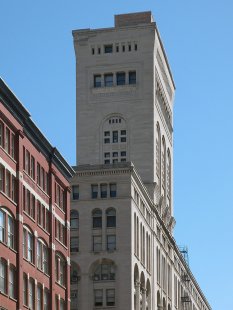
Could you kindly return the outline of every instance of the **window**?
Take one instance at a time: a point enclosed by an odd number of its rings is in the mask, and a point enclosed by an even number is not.
[[[107,289],[106,292],[106,305],[109,306],[115,306],[115,289]]]
[[[71,271],[70,278],[71,284],[74,284],[78,282],[78,269],[77,265],[73,262],[71,262]]]
[[[126,130],[121,130],[121,142],[126,142]]]
[[[102,211],[99,209],[97,209],[93,211],[92,214],[93,224],[93,228],[102,228]]]
[[[116,227],[116,213],[115,209],[108,209],[106,212],[106,220],[107,226],[108,228],[112,227]]]
[[[28,282],[26,274],[23,274],[23,304],[27,306],[28,304]]]
[[[4,191],[4,168],[0,163],[0,191]]]
[[[70,221],[70,226],[71,230],[74,230],[79,228],[79,215],[78,211],[74,210],[71,210]]]
[[[35,299],[35,286],[34,281],[31,277],[29,280],[29,307],[30,309],[34,309]]]
[[[40,239],[38,239],[37,244],[37,265],[38,269],[39,269],[45,273],[48,274],[48,248],[46,244]]]
[[[45,289],[44,292],[43,307],[44,307],[43,310],[49,310],[49,293],[48,289]]]
[[[103,290],[101,289],[95,289],[94,292],[94,306],[98,307],[103,306]]]
[[[11,147],[10,155],[13,156],[11,157],[15,159],[15,136],[12,132],[11,137],[11,142],[10,149]]]
[[[65,194],[63,188],[57,183],[55,183],[55,202],[63,211],[65,206],[64,200],[65,202]]]
[[[71,296],[70,294],[71,298],[71,310],[75,310],[78,309],[78,291],[76,290],[71,290]]]
[[[65,310],[65,301],[62,299],[60,299],[60,310]]]
[[[93,236],[93,250],[94,252],[98,252],[102,251],[102,236]]]
[[[37,310],[41,310],[42,308],[42,287],[39,283],[37,286]]]
[[[117,85],[125,85],[125,73],[123,72],[118,72],[117,75]]]
[[[111,198],[116,197],[117,187],[116,189],[116,184],[110,184],[110,196]]]
[[[92,55],[96,54],[95,53],[95,49],[93,47],[92,49]]]
[[[132,71],[130,72],[129,73],[129,84],[136,84],[136,71]]]
[[[8,197],[10,197],[10,190],[11,176],[10,172],[7,170],[6,171],[5,186],[5,192]]]
[[[94,75],[94,87],[97,88],[101,87],[101,75]]]
[[[0,146],[3,146],[3,125],[4,124],[0,123]]]
[[[24,258],[28,260],[29,262],[33,263],[34,261],[33,253],[34,245],[34,238],[32,233],[27,230],[29,229],[24,228],[23,233],[23,254]]]
[[[10,154],[10,131],[7,127],[6,129],[5,140],[5,149],[8,154]]]
[[[96,184],[92,185],[91,184],[92,196],[93,199],[98,198],[98,185],[94,185]]]
[[[7,264],[5,260],[1,259],[0,260],[0,291],[6,294],[6,290],[7,284],[6,286],[7,272]]]
[[[131,44],[129,44],[128,47],[128,51],[131,51]]]
[[[113,51],[113,45],[105,45],[104,48],[104,53],[112,53]]]
[[[65,282],[66,268],[66,264],[65,260],[62,256],[57,254],[56,257],[56,280],[60,285],[65,286],[66,280]]]
[[[15,222],[12,216],[6,210],[2,208],[1,210],[0,208],[0,242],[5,243],[9,247],[12,249],[14,249],[15,243]]]
[[[113,85],[113,74],[105,74],[104,77],[104,82],[106,87],[114,86]]]
[[[118,143],[118,131],[113,131],[112,134],[112,143]]]
[[[100,186],[101,194],[101,198],[107,198],[107,184],[101,184]]]
[[[110,143],[110,131],[105,131],[104,134],[104,143]]]
[[[107,235],[107,249],[108,251],[112,251],[116,250],[116,236],[114,235]]]
[[[103,263],[98,265],[95,270],[94,272],[93,279],[95,281],[114,281],[115,279],[115,266],[113,262],[103,262]]]
[[[78,252],[79,250],[79,237],[71,237],[70,240],[70,248],[71,252]]]
[[[73,200],[78,200],[79,198],[79,186],[78,185],[74,185],[73,187],[72,185],[72,190]]]
[[[34,181],[35,179],[35,160],[33,156],[31,156],[30,172],[30,176],[31,176]]]
[[[134,47],[135,51],[137,51],[137,44],[135,42]]]

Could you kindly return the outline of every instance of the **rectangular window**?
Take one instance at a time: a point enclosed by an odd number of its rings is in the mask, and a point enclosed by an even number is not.
[[[29,282],[29,307],[30,309],[34,309],[35,294],[34,289],[34,283],[33,279],[30,279]]]
[[[15,283],[16,285],[15,280],[15,270],[12,268],[10,268],[9,275],[9,285],[8,292],[9,290],[9,295],[11,298],[15,298]]]
[[[30,175],[34,181],[35,179],[35,160],[33,156],[31,156],[31,160],[30,171]]]
[[[112,163],[113,161],[113,164],[118,162],[118,159],[113,159]]]
[[[110,160],[106,160],[105,159],[104,164],[110,164]]]
[[[12,217],[8,216],[8,246],[13,249],[14,249],[14,221]],[[0,228],[1,230],[1,226]]]
[[[16,201],[15,188],[16,183],[16,179],[12,174],[11,192],[11,197],[13,201]]]
[[[98,252],[102,251],[102,236],[93,236],[93,250],[94,252]]]
[[[6,129],[5,142],[5,149],[8,154],[10,154],[10,131],[7,127]]]
[[[79,237],[72,237],[71,236],[70,241],[71,252],[78,252],[79,250]]]
[[[75,310],[78,309],[78,291],[76,290],[71,290],[71,310]]]
[[[110,153],[108,152],[106,153],[104,153],[104,157],[106,158],[110,158]]]
[[[94,292],[94,306],[98,307],[99,306],[103,306],[103,290],[101,289],[95,289]]]
[[[129,84],[136,84],[136,71],[132,71],[130,72],[129,73]]]
[[[118,152],[113,152],[112,156],[114,157],[118,157]]]
[[[44,298],[43,302],[44,310],[49,310],[49,293],[47,289],[44,291]]]
[[[115,290],[113,289],[107,289],[106,292],[106,305],[109,306],[115,306]]]
[[[3,166],[0,165],[0,191],[4,191],[4,170]]]
[[[126,142],[126,130],[121,130],[121,142]]]
[[[31,235],[28,231],[28,240],[27,249],[28,247],[27,251],[28,249],[27,253],[27,257],[28,261],[31,261],[29,262],[33,263],[33,238],[32,233]]]
[[[42,308],[42,288],[39,284],[37,287],[37,310],[41,310]]]
[[[112,44],[110,45],[105,45],[104,48],[104,53],[112,53],[113,51],[113,45]]]
[[[79,198],[79,186],[78,185],[74,185],[73,187],[72,185],[72,194],[73,200],[78,200]]]
[[[116,236],[114,235],[107,235],[107,249],[108,251],[112,251],[116,250]]]
[[[27,283],[27,277],[25,273],[23,276],[23,304],[27,306],[28,302],[27,301],[28,297],[27,299],[28,290],[27,285],[28,281]]]
[[[121,157],[126,157],[126,151],[122,151],[121,153]]]
[[[102,184],[100,185],[101,193],[101,198],[107,198],[107,184]]]
[[[92,199],[98,198],[98,185],[91,185],[92,195]]]
[[[125,73],[123,72],[118,72],[117,75],[117,85],[125,85]]]
[[[12,158],[16,159],[15,158],[15,136],[12,132],[11,137],[11,154]]]
[[[110,184],[110,196],[111,198],[116,197],[116,195],[117,189],[116,184]]]
[[[40,166],[40,165],[41,164],[37,163],[37,183],[40,187],[41,183],[41,174],[40,169],[41,171]]]
[[[105,87],[109,87],[113,86],[113,74],[106,74],[105,73],[104,78]]]
[[[6,263],[2,260],[0,260],[0,291],[4,293],[6,293],[6,285],[7,267]]]
[[[10,197],[10,187],[11,179],[11,175],[9,171],[6,171],[6,175],[5,186],[5,192],[8,197]]]
[[[94,75],[94,87],[97,88],[101,87],[101,75]]]
[[[0,146],[3,146],[3,128],[4,128],[2,123],[0,123]]]
[[[118,143],[118,131],[113,131],[112,134],[112,142],[114,143]]]

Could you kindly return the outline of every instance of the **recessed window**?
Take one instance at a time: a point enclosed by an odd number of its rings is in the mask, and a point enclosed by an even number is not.
[[[107,289],[106,292],[106,305],[109,306],[115,306],[115,289]]]
[[[111,198],[116,197],[117,188],[116,184],[110,184],[110,196]]]
[[[110,160],[105,160],[104,163],[106,164],[110,164]]]
[[[97,209],[92,212],[93,228],[102,228],[102,211],[99,209]]]
[[[79,198],[79,186],[78,185],[74,185],[73,187],[72,185],[72,196],[73,200],[78,200]]]
[[[78,252],[79,250],[79,237],[71,237],[70,240],[70,251],[73,252]]]
[[[107,184],[101,184],[100,186],[101,194],[101,198],[107,198]]]
[[[113,152],[112,156],[114,157],[118,157],[118,152]]]
[[[105,158],[109,158],[110,157],[110,153],[109,152],[105,152],[107,153],[104,153]]]
[[[112,228],[114,227],[115,229],[116,225],[116,213],[115,209],[108,209],[106,212],[106,217],[107,227],[110,228],[110,227]]]
[[[122,151],[121,154],[122,157],[125,157],[126,155],[126,151]]]
[[[94,75],[94,87],[97,88],[101,87],[101,75]]]
[[[121,162],[126,162],[126,158],[121,158]]]
[[[131,44],[129,44],[128,47],[128,51],[131,51]]]
[[[102,48],[98,47],[98,54],[101,54],[101,49]]]
[[[138,49],[136,42],[134,46],[135,51],[137,51],[137,47]]]
[[[123,72],[118,72],[117,75],[117,85],[125,85],[125,73]]]
[[[93,236],[93,250],[94,252],[98,252],[102,251],[102,236]]]
[[[118,159],[113,159],[112,163],[113,162],[114,163],[118,163]]]
[[[70,226],[71,230],[77,230],[79,227],[79,215],[78,211],[75,210],[71,210],[70,215]]]
[[[92,197],[93,199],[98,198],[98,185],[91,185],[92,195]]]
[[[118,131],[113,131],[112,134],[112,142],[114,143],[118,143]]]
[[[136,71],[132,71],[130,72],[129,73],[129,84],[136,84]]]
[[[4,293],[6,293],[7,283],[7,264],[5,260],[1,259],[0,260],[0,291]]]
[[[107,235],[107,249],[108,251],[112,251],[116,250],[116,236],[114,235]]]
[[[122,45],[122,52],[125,52],[125,45]]]
[[[104,78],[105,87],[109,87],[113,86],[113,74],[106,74],[105,73]]]
[[[95,289],[94,292],[94,306],[99,307],[103,306],[103,290],[101,289]]]
[[[105,45],[104,48],[104,53],[112,53],[113,51],[113,45],[112,44],[110,45]]]
[[[92,55],[96,54],[95,53],[95,49],[93,47],[92,49]]]
[[[118,54],[119,50],[119,45],[116,45],[116,51]]]

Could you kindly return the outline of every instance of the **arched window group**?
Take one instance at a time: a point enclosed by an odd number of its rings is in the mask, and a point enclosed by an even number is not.
[[[115,282],[116,278],[116,267],[115,263],[111,260],[105,259],[100,260],[102,261],[95,262],[92,266],[91,270],[93,285],[93,303],[94,307],[112,307],[116,305],[116,286]]]
[[[151,310],[151,287],[149,279],[148,278],[146,282],[145,276],[143,271],[139,276],[139,270],[137,264],[135,264],[134,271],[134,310]]]
[[[161,138],[161,134],[159,125],[157,122],[156,133],[156,153],[155,164],[156,174],[158,182],[158,188],[161,194],[166,200],[169,207],[171,206],[171,198],[172,190],[171,185],[172,179],[171,173],[172,167],[171,154],[170,149],[166,147],[166,143],[165,138],[163,135]]]

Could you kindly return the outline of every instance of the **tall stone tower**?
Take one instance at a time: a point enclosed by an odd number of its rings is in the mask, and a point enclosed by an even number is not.
[[[91,30],[87,29],[73,31],[76,59],[77,81],[76,87],[77,95],[77,165],[74,169],[76,173],[71,182],[72,189],[71,208],[71,310],[184,310],[211,309],[174,240],[172,234],[175,221],[173,215],[173,105],[175,87],[157,27],[150,12],[115,15],[115,26],[111,28]]]
[[[111,28],[94,30],[86,29],[73,31],[77,71],[77,156],[77,164],[107,164],[128,161],[132,161],[150,194],[152,199],[156,202],[163,202],[163,206],[169,214],[173,215],[172,193],[173,133],[173,103],[175,87],[162,42],[151,12],[115,15],[115,27]]]

